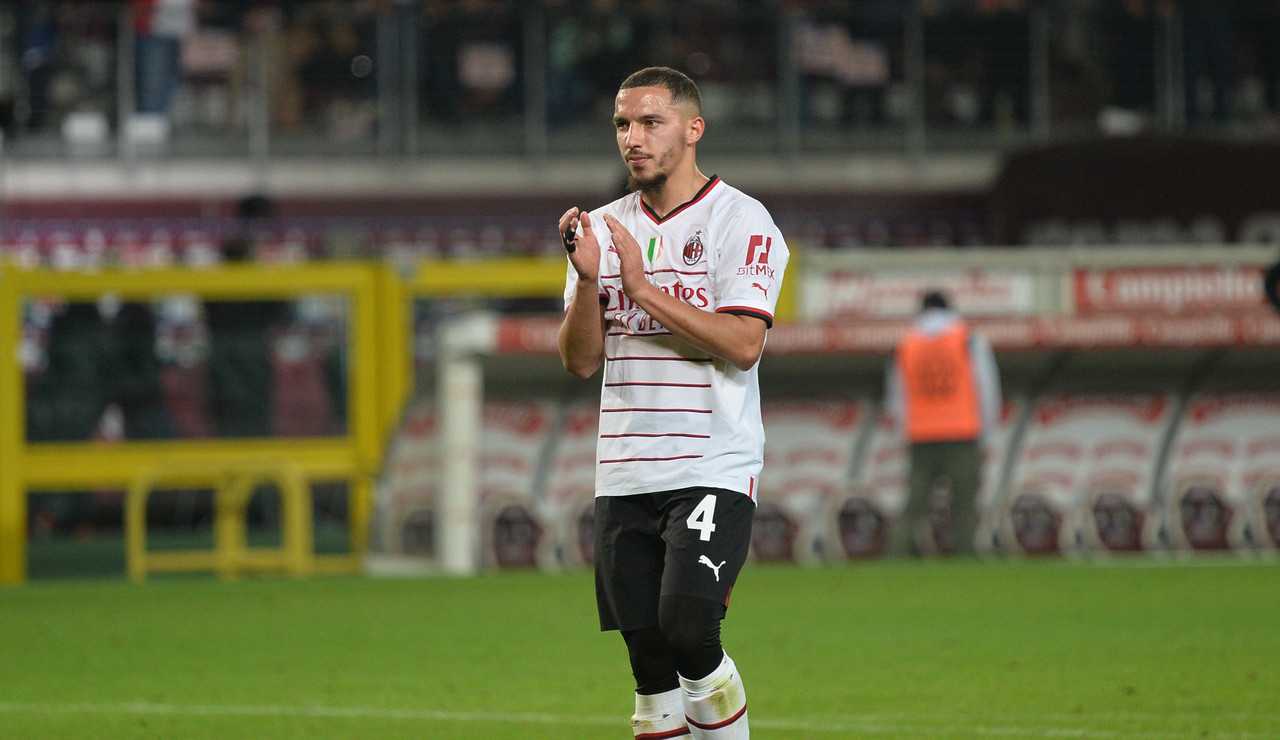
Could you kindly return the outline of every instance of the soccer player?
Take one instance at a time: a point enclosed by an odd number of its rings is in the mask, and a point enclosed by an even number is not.
[[[585,380],[604,365],[596,475],[595,544],[596,593],[601,629],[622,631],[636,684],[633,730],[635,738],[749,738],[746,695],[737,667],[721,647],[720,628],[733,586],[747,556],[764,444],[756,366],[770,326],[788,258],[786,243],[765,208],[757,201],[697,167],[696,148],[705,131],[698,88],[685,74],[669,68],[652,66],[633,73],[619,86],[613,118],[617,144],[629,173],[632,193],[590,213],[571,207],[558,222],[569,254],[565,317],[559,333],[559,351],[567,371]]]

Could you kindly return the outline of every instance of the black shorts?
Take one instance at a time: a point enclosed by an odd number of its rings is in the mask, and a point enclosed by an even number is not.
[[[602,630],[627,630],[658,626],[659,596],[678,594],[704,598],[728,605],[730,592],[746,559],[750,543],[755,504],[747,495],[726,490],[709,488],[689,488],[676,491],[622,496],[600,496],[595,498],[595,573],[598,610]]]

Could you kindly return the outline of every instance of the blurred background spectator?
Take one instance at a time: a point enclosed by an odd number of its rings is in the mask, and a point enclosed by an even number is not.
[[[137,109],[140,113],[167,114],[174,94],[180,82],[183,43],[196,29],[196,0],[131,0],[135,32],[135,66]]]
[[[70,115],[91,114],[115,129],[123,83],[141,113],[164,113],[173,121],[173,151],[242,152],[249,132],[265,153],[303,152],[317,145],[351,153],[516,152],[564,148],[606,112],[617,82],[629,69],[661,60],[688,69],[701,84],[713,120],[737,132],[714,146],[741,150],[829,148],[839,142],[900,147],[913,135],[943,145],[958,133],[965,146],[998,148],[1063,131],[1234,130],[1274,118],[1280,98],[1280,62],[1269,40],[1280,19],[1277,3],[1186,0],[935,0],[841,3],[812,0],[738,2],[651,0],[624,4],[611,0],[396,0],[244,2],[240,0],[131,0],[125,14],[116,3],[33,0],[0,7],[0,123],[7,134],[28,133],[13,153],[51,153]]]
[[[120,306],[111,323],[107,336],[110,346],[108,357],[108,369],[111,382],[111,401],[119,408],[123,423],[123,436],[138,440],[171,438],[176,433],[166,405],[161,376],[161,364],[156,351],[157,331],[155,315],[149,303],[127,302]]]
[[[280,301],[209,301],[203,307],[210,346],[208,368],[208,410],[218,436],[264,438],[272,435],[272,413],[276,388],[272,366],[272,335],[287,317],[288,304]],[[222,246],[222,259],[230,265],[251,263],[256,259],[255,226],[272,215],[273,206],[270,200],[259,196],[248,196],[238,203],[239,228]]]

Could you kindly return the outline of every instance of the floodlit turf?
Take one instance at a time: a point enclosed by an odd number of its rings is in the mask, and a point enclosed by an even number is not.
[[[0,738],[628,738],[632,688],[621,639],[597,631],[589,575],[510,574],[468,579],[386,580],[318,578],[310,581],[161,579],[139,588],[122,582],[39,583],[0,592]],[[1179,738],[1224,737],[1280,738],[1280,566],[1221,561],[1174,564],[1145,560],[1106,564],[1038,563],[860,565],[813,569],[749,566],[739,583],[723,634],[747,682],[754,738],[960,738],[983,737]]]

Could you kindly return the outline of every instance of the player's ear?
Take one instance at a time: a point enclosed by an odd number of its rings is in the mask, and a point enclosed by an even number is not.
[[[686,144],[691,145],[697,143],[702,137],[705,130],[705,121],[699,114],[691,117],[686,128]]]

